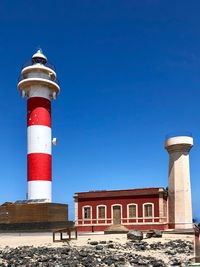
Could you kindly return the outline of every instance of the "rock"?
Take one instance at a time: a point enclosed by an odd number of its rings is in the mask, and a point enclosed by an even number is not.
[[[148,243],[143,241],[135,241],[133,244],[133,248],[137,251],[143,251],[147,249]]]
[[[176,259],[174,260],[169,262],[169,266],[173,266],[173,267],[177,266],[181,266],[181,262]]]
[[[151,264],[153,267],[162,267],[166,265],[161,261],[152,261]]]
[[[176,249],[177,253],[185,253],[186,252],[184,248],[178,248]]]
[[[153,235],[153,231],[150,231],[146,233],[146,238],[151,238]]]
[[[98,243],[102,244],[106,244],[106,241],[101,241]]]
[[[138,261],[138,265],[144,265],[144,266],[148,264],[148,260],[144,258],[140,258]]]
[[[96,250],[103,250],[104,247],[101,245],[96,245]]]
[[[117,267],[129,267],[133,266],[129,263],[118,263],[114,265]]]
[[[102,244],[96,241],[92,241],[94,245],[87,245],[83,247],[73,247],[73,245],[69,247],[27,247],[29,246],[24,247],[0,249],[0,266],[5,267],[19,267],[17,266],[26,267],[53,267],[57,266],[62,267],[126,267],[161,267],[178,266],[185,267],[189,264],[192,253],[192,243],[184,240],[175,240],[164,243],[158,242],[151,244],[142,240],[131,240],[124,244],[117,242],[103,242]],[[154,252],[157,250],[163,254],[165,259],[166,263],[161,260],[154,257]],[[147,249],[147,254],[142,252]],[[144,256],[146,255],[153,255],[153,256]]]
[[[138,264],[138,260],[140,259],[134,258],[133,261],[132,259],[130,263],[133,264]]]
[[[115,247],[113,243],[109,243],[107,246],[108,248],[112,248],[113,249]]]
[[[161,238],[162,236],[162,232],[159,230],[151,230],[147,232],[146,237],[147,238],[155,237],[156,238]]]
[[[143,238],[143,233],[141,231],[137,231],[136,230],[132,231],[129,231],[127,234],[127,238],[133,240],[142,240]]]
[[[157,238],[161,238],[162,236],[162,232],[159,230],[153,230],[153,237]]]
[[[79,250],[79,255],[82,257],[87,257],[88,253],[86,251],[82,250],[80,252]]]
[[[175,255],[176,253],[176,251],[171,249],[172,250],[168,249],[170,250],[166,250],[165,253],[169,255]]]
[[[96,241],[92,241],[88,243],[91,245],[95,245],[94,246],[98,245],[98,242]]]
[[[113,260],[118,262],[119,260],[119,256],[114,254],[112,257],[112,261]]]
[[[104,259],[104,263],[105,263],[107,267],[107,265],[110,266],[114,266],[114,264],[112,260],[113,259],[108,258],[106,259]]]

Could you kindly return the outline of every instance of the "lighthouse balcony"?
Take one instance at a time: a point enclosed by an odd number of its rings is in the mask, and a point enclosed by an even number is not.
[[[42,64],[38,63],[26,67],[22,69],[21,74],[24,78],[31,77],[29,76],[34,76],[41,77],[41,75],[46,78],[48,79],[55,80],[56,78],[56,72],[52,69]]]
[[[35,65],[36,64],[31,61],[33,60],[30,60],[28,61],[22,65],[22,69],[26,68],[27,67]],[[48,62],[44,63],[43,65],[49,68],[55,72],[56,72],[56,69],[54,65]]]
[[[18,83],[23,80],[32,79],[41,79],[48,80],[54,82],[59,85],[60,85],[59,80],[51,73],[39,72],[39,71],[37,72],[29,72],[21,74],[18,79]]]
[[[165,148],[169,151],[178,151],[176,150],[185,151],[189,151],[193,145],[193,140],[192,133],[188,132],[183,132],[179,133],[174,133],[167,135],[165,142]]]
[[[48,87],[52,92],[52,96],[54,92],[56,95],[58,95],[60,91],[60,87],[58,79],[52,80],[44,78],[36,77],[31,77],[25,78],[23,77],[25,76],[21,75],[18,80],[18,87],[19,91],[23,91],[28,92],[31,85],[32,86],[41,86]]]

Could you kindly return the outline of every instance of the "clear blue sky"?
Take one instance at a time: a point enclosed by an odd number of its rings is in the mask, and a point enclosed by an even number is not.
[[[37,1],[12,1],[0,0],[0,63],[1,67],[0,142],[0,177],[1,181],[0,192],[0,202],[25,199],[27,185],[26,180],[26,100],[21,98],[17,90],[17,79],[20,73],[22,64],[28,60],[39,46],[56,67],[61,86],[61,94],[53,104],[53,135],[58,138],[59,144],[53,151],[53,197],[55,202],[70,203],[70,218],[73,219],[73,192],[104,189],[119,189],[167,186],[168,166],[168,155],[164,148],[165,135],[172,132],[189,131],[193,133],[195,144],[190,154],[192,191],[193,195],[193,217],[200,217],[200,80],[200,1],[160,1],[156,0],[132,1],[97,1],[91,0],[55,1],[51,0]]]

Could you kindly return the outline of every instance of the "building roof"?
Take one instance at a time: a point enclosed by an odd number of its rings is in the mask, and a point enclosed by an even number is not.
[[[160,188],[147,188],[135,189],[117,190],[102,190],[83,192],[78,192],[74,194],[74,198],[82,199],[89,198],[103,198],[110,197],[129,196],[148,195],[156,195],[160,193],[168,194],[167,193],[167,191],[162,187],[158,187]]]

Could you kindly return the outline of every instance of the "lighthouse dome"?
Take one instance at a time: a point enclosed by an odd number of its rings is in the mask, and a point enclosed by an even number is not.
[[[32,60],[33,64],[38,63],[42,64],[46,64],[47,60],[47,58],[43,53],[41,49],[38,49],[36,53],[32,56]]]

